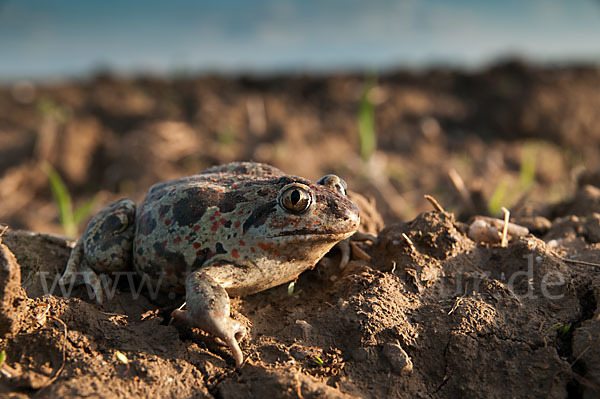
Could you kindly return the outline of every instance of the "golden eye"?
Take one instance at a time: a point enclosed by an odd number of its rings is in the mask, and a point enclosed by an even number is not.
[[[306,211],[310,206],[312,198],[308,190],[298,185],[292,185],[283,189],[283,190],[279,197],[279,202],[282,207],[286,210],[292,213],[296,214],[300,214]]]

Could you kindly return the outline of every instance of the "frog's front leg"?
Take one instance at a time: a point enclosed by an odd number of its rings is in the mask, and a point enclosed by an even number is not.
[[[61,285],[71,284],[75,285],[86,284],[90,286],[98,303],[102,303],[104,298],[102,285],[97,273],[107,273],[128,270],[131,266],[133,237],[135,233],[135,213],[136,207],[134,202],[128,199],[122,199],[106,207],[90,221],[84,233],[78,240],[72,251],[64,272],[59,281]]]
[[[226,291],[210,274],[210,269],[201,268],[188,276],[186,280],[186,304],[187,310],[176,310],[172,312],[172,317],[182,320],[193,326],[208,332],[223,340],[231,349],[238,369],[243,363],[243,355],[238,343],[246,333],[246,328],[238,322],[230,317],[230,300]]]

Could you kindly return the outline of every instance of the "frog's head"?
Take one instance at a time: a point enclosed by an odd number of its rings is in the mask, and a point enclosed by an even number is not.
[[[284,261],[301,263],[313,265],[338,242],[349,237],[357,231],[360,221],[358,207],[346,197],[346,183],[336,175],[327,175],[315,183],[297,176],[285,176],[272,180],[269,185],[271,189],[256,198],[255,207],[243,225],[243,234],[254,237],[259,248],[269,252],[270,257]]]

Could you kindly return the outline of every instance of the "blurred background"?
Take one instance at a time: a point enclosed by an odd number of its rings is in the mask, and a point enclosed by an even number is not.
[[[501,205],[522,213],[538,213],[541,205],[566,199],[579,178],[594,179],[600,135],[600,2],[588,0],[479,1],[383,0],[278,1],[274,0],[204,2],[186,1],[62,1],[0,0],[0,221],[13,227],[76,235],[88,218],[109,202],[125,196],[140,201],[152,183],[197,172],[212,165],[234,160],[254,160],[273,164],[286,172],[314,179],[335,172],[348,181],[350,188],[372,198],[386,221],[407,220],[429,207],[422,194],[431,194],[463,220],[475,214],[498,215]]]

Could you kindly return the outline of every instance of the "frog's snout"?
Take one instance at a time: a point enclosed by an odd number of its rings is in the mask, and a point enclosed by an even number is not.
[[[344,212],[341,218],[342,221],[345,226],[347,231],[355,232],[358,228],[360,224],[360,216],[358,206],[351,201],[347,200],[348,204],[346,208],[346,212]]]

